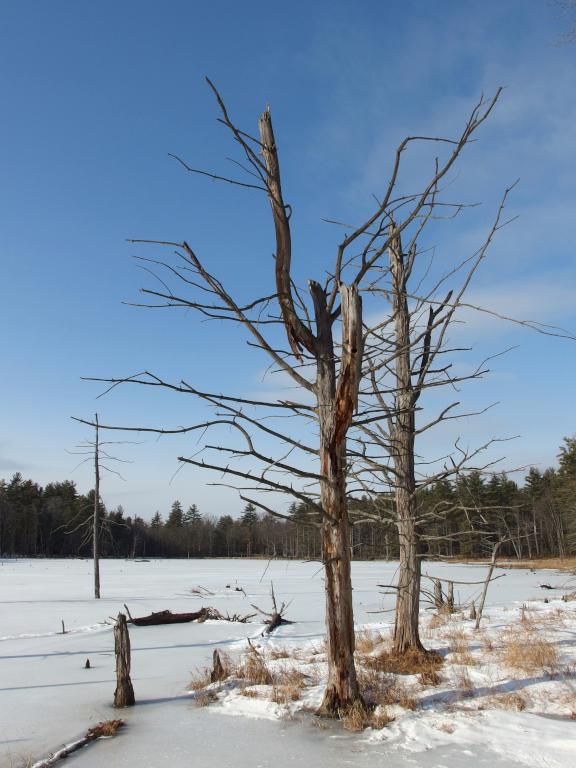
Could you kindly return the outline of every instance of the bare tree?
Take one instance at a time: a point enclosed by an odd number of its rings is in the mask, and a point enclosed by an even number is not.
[[[93,462],[94,468],[94,489],[92,513],[91,517],[76,523],[77,517],[73,518],[68,527],[67,533],[73,533],[80,529],[84,529],[84,537],[80,546],[87,544],[91,538],[93,557],[94,592],[95,599],[100,599],[100,546],[102,530],[106,523],[102,516],[101,511],[102,504],[100,492],[100,483],[102,469],[123,479],[120,473],[110,468],[107,462],[119,462],[128,463],[128,460],[111,455],[108,449],[102,446],[125,444],[127,441],[100,441],[100,426],[97,412],[91,422],[79,419],[73,419],[91,425],[94,429],[94,439],[85,441],[76,446],[76,450],[69,452],[73,455],[78,455],[87,457],[79,463],[77,467],[89,462]]]
[[[355,668],[347,477],[350,468],[346,439],[357,409],[366,334],[363,326],[361,292],[377,281],[389,249],[394,250],[401,234],[431,215],[439,185],[477,128],[485,121],[496,100],[478,102],[457,140],[422,136],[406,137],[396,151],[391,177],[369,216],[360,225],[351,227],[338,246],[335,259],[323,282],[310,279],[308,299],[295,283],[292,273],[291,207],[284,201],[278,151],[269,108],[260,117],[258,139],[235,126],[217,89],[209,82],[221,110],[221,120],[242,150],[250,182],[194,168],[180,158],[176,158],[187,171],[266,194],[271,208],[276,243],[273,294],[242,302],[235,299],[186,242],[133,240],[172,249],[176,259],[139,257],[144,266],[159,282],[159,287],[142,289],[158,303],[144,303],[136,306],[185,307],[209,318],[236,322],[249,333],[251,345],[266,353],[273,369],[287,375],[300,394],[297,399],[278,399],[273,402],[199,390],[184,380],[173,384],[148,371],[128,377],[100,379],[112,388],[124,383],[173,391],[199,398],[215,410],[215,417],[194,425],[175,428],[109,426],[99,428],[124,429],[161,434],[201,433],[221,436],[221,442],[203,440],[202,452],[230,457],[228,461],[196,455],[179,457],[180,462],[221,474],[221,484],[238,488],[242,499],[275,516],[287,517],[263,501],[264,493],[285,494],[306,505],[312,515],[309,524],[319,526],[322,536],[322,561],[325,577],[328,681],[320,712],[334,717],[361,699]],[[413,142],[440,142],[451,148],[443,163],[438,163],[421,191],[402,196],[396,190],[402,157]],[[275,438],[278,454],[259,446],[259,437]],[[176,279],[183,290],[174,291],[166,281]],[[273,334],[278,328],[283,332],[288,348]],[[312,444],[303,440],[299,423],[303,424]],[[371,423],[370,415],[364,417],[360,426]],[[230,432],[240,438],[240,444],[230,439]],[[404,419],[405,407],[397,402],[400,413]]]
[[[365,330],[366,367],[369,384],[361,390],[361,408],[352,425],[358,430],[351,439],[350,457],[356,466],[352,473],[361,489],[376,496],[386,494],[395,501],[392,506],[380,504],[371,519],[394,521],[398,530],[400,555],[394,633],[394,649],[398,653],[423,651],[419,630],[422,542],[430,539],[429,526],[456,512],[465,514],[469,518],[471,532],[487,535],[486,521],[492,510],[485,506],[480,509],[474,499],[460,498],[430,506],[423,500],[424,492],[435,484],[461,477],[464,471],[490,472],[499,459],[481,459],[483,453],[503,440],[495,437],[472,449],[464,447],[459,437],[447,456],[422,458],[415,445],[423,434],[450,421],[484,413],[489,407],[473,413],[461,411],[459,400],[449,401],[431,417],[421,403],[423,394],[446,387],[457,393],[464,382],[482,378],[488,371],[489,356],[469,373],[454,372],[456,354],[472,348],[454,346],[448,335],[464,311],[485,313],[546,335],[573,338],[567,331],[527,320],[519,320],[467,302],[466,294],[474,276],[483,262],[496,233],[512,220],[504,220],[505,206],[513,185],[505,191],[487,236],[476,252],[452,264],[444,272],[429,279],[430,265],[421,266],[427,252],[419,246],[419,239],[429,222],[458,216],[468,206],[446,202],[438,185],[431,190],[429,208],[407,234],[408,244],[404,243],[394,216],[390,213],[386,232],[378,233],[388,250],[388,264],[366,290],[385,299],[390,309],[382,322]],[[498,93],[481,114],[472,117],[471,126],[475,126],[489,115],[498,97]],[[484,523],[482,529],[469,517],[472,513]]]

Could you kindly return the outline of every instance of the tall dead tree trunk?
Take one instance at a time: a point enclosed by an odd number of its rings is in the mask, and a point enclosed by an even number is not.
[[[100,489],[100,474],[99,451],[99,431],[98,414],[95,414],[95,449],[94,454],[95,476],[94,502],[93,523],[93,557],[94,579],[94,598],[100,599],[100,580],[99,557],[99,532],[100,526],[99,511]]]
[[[114,707],[121,708],[135,705],[135,700],[133,688],[130,677],[131,655],[130,640],[126,617],[123,613],[119,613],[117,619],[114,631],[116,666],[116,687],[114,695]]]
[[[315,313],[316,335],[299,318],[294,305],[290,272],[291,256],[291,238],[289,218],[282,196],[278,158],[270,113],[268,109],[259,120],[261,146],[268,174],[268,194],[273,214],[276,237],[276,287],[283,320],[291,351],[301,361],[303,350],[307,350],[316,366],[316,384],[314,389],[320,437],[320,498],[322,510],[322,556],[325,572],[328,683],[320,710],[323,715],[336,716],[361,699],[354,662],[354,628],[350,566],[349,525],[346,491],[346,436],[357,405],[363,350],[361,301],[356,285],[347,286],[340,282],[342,330],[342,349],[340,357],[340,369],[337,373],[333,326],[338,314],[332,311],[330,299],[325,288],[315,281],[309,283]]]
[[[392,284],[395,350],[395,398],[394,409],[396,414],[391,442],[394,460],[396,485],[395,490],[396,520],[399,537],[399,571],[394,633],[394,651],[403,653],[409,650],[424,650],[419,635],[419,618],[421,567],[419,535],[415,524],[416,512],[416,487],[414,461],[415,419],[416,396],[412,384],[410,311],[407,296],[407,281],[409,273],[406,267],[399,234],[392,241],[389,251],[390,268]],[[393,233],[393,223],[390,228]]]
[[[326,294],[318,283],[310,283],[314,302],[317,332],[317,407],[320,431],[320,466],[323,479],[320,483],[321,504],[324,513],[322,527],[322,558],[325,569],[327,652],[329,679],[319,713],[333,716],[360,699],[354,660],[355,644],[350,566],[349,523],[346,493],[346,436],[357,402],[362,343],[361,332],[361,304],[356,288],[342,285],[340,290],[343,326],[343,345],[340,375],[337,380],[331,316],[327,308]]]

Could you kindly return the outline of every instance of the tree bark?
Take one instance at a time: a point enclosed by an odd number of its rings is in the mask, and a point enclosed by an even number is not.
[[[400,561],[393,646],[396,653],[403,653],[410,650],[423,650],[419,635],[419,615],[421,571],[419,536],[415,523],[416,513],[416,488],[414,462],[415,418],[416,396],[412,386],[410,320],[410,313],[407,298],[405,264],[399,235],[393,240],[389,250],[391,274],[393,285],[393,301],[395,348],[395,375],[396,383],[395,406],[396,414],[392,438],[396,478],[395,498],[397,527],[399,536]]]
[[[357,355],[361,355],[360,301],[356,289],[341,287],[343,322],[343,346],[340,375],[337,382],[331,319],[327,308],[325,291],[315,281],[310,287],[314,302],[317,332],[317,405],[320,433],[320,465],[323,478],[320,484],[320,493],[323,512],[322,535],[322,558],[325,570],[325,585],[328,679],[319,714],[336,717],[361,699],[354,662],[355,643],[350,565],[349,524],[346,494],[346,436],[357,402],[358,380]]]
[[[100,525],[99,516],[100,480],[99,453],[99,437],[98,414],[95,414],[95,453],[94,457],[95,467],[94,513],[93,514],[93,557],[94,579],[94,597],[100,600],[100,581],[99,558],[99,529]]]
[[[114,630],[116,665],[116,688],[114,696],[114,707],[121,708],[135,705],[135,699],[130,674],[131,657],[130,640],[126,617],[123,613],[119,613]]]
[[[326,289],[313,280],[309,286],[314,306],[316,333],[298,316],[292,295],[290,209],[283,201],[280,177],[280,168],[270,112],[266,109],[259,121],[260,141],[267,172],[267,189],[274,221],[276,240],[275,268],[276,290],[283,322],[292,353],[301,361],[305,349],[316,364],[315,393],[320,436],[319,453],[321,471],[320,496],[322,511],[322,555],[325,571],[328,683],[319,713],[335,717],[356,702],[361,701],[354,663],[354,629],[350,570],[349,525],[346,491],[346,436],[357,404],[363,349],[361,300],[356,285],[347,286],[340,282],[340,312],[342,323],[342,351],[340,356],[340,369],[337,376],[333,326],[338,315],[329,308]]]

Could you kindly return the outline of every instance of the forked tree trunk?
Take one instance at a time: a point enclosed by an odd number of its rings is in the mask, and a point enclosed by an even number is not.
[[[343,348],[340,374],[337,381],[331,321],[326,306],[326,295],[318,283],[310,283],[314,302],[317,332],[317,404],[320,432],[320,466],[323,479],[320,484],[321,505],[324,513],[322,527],[322,555],[325,571],[325,581],[328,681],[319,713],[323,715],[338,716],[356,702],[361,701],[354,660],[355,645],[349,539],[350,533],[346,494],[346,435],[357,402],[358,374],[357,355],[361,353],[361,319],[359,298],[355,290],[341,286],[343,325]]]
[[[280,178],[280,170],[270,113],[267,109],[259,120],[260,142],[267,171],[267,190],[274,218],[276,241],[275,271],[277,296],[290,348],[297,360],[302,362],[302,351],[306,350],[316,365],[316,401],[320,435],[319,455],[321,469],[320,492],[322,512],[322,554],[325,572],[328,684],[320,710],[323,715],[336,716],[361,699],[354,664],[354,630],[350,568],[349,527],[346,493],[346,466],[345,455],[346,437],[357,403],[363,353],[362,306],[357,286],[340,284],[340,312],[342,324],[342,350],[340,356],[340,369],[337,374],[336,355],[332,328],[339,314],[329,308],[326,289],[313,280],[308,284],[314,305],[316,334],[299,318],[292,295],[291,260],[291,235],[288,208],[283,201]]]
[[[135,700],[133,688],[130,677],[131,656],[130,641],[126,617],[123,613],[119,613],[114,630],[116,665],[116,687],[114,697],[114,707],[121,708],[135,705]]]

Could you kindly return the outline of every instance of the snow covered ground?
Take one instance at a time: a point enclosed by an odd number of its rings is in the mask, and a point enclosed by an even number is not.
[[[292,600],[287,616],[296,623],[279,628],[271,639],[260,639],[262,625],[215,622],[131,628],[133,682],[138,706],[121,713],[128,726],[113,739],[94,744],[67,759],[70,766],[215,766],[243,768],[313,764],[317,766],[415,766],[456,768],[464,765],[568,767],[576,765],[576,683],[570,668],[576,661],[576,603],[561,603],[559,593],[539,588],[544,581],[559,587],[570,578],[565,574],[512,569],[490,586],[484,632],[474,635],[471,622],[459,616],[431,622],[432,612],[423,613],[423,634],[427,647],[439,650],[445,657],[439,686],[417,686],[416,677],[404,676],[417,707],[413,710],[393,706],[389,714],[396,718],[383,729],[351,734],[335,723],[320,728],[301,706],[315,704],[322,684],[308,686],[300,700],[281,705],[261,696],[242,695],[240,687],[228,686],[211,707],[199,707],[188,687],[193,672],[209,664],[215,647],[237,656],[246,650],[246,637],[252,637],[263,653],[295,651],[304,670],[314,650],[321,650],[324,604],[322,574],[317,563],[193,559],[176,561],[102,561],[102,600],[91,600],[91,562],[78,560],[0,561],[0,767],[23,768],[84,734],[90,725],[119,715],[111,706],[115,684],[112,626],[103,622],[128,606],[135,617],[156,610],[191,611],[210,604],[224,613],[250,613],[250,602],[266,608],[271,579],[279,600]],[[382,596],[376,585],[394,580],[395,563],[353,563],[355,616],[357,625],[369,627],[366,656],[376,656],[389,633],[391,614],[392,596]],[[509,666],[513,658],[505,655],[506,639],[543,645],[535,649],[545,656],[551,641],[557,657],[550,669],[522,670]],[[424,563],[424,573],[465,581],[481,581],[485,567]],[[456,588],[456,599],[463,602],[479,592],[480,587]],[[215,594],[203,598],[191,591],[199,584]],[[322,655],[314,666],[322,673]],[[527,604],[521,623],[521,604]],[[88,657],[92,668],[83,668]]]

